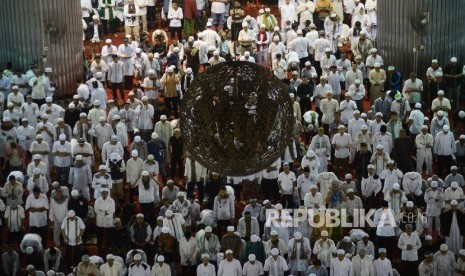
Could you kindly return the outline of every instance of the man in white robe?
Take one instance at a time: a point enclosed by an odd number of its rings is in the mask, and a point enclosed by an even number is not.
[[[337,251],[334,241],[328,238],[329,234],[325,229],[321,233],[321,239],[317,240],[314,245],[313,252],[313,254],[317,255],[317,258],[321,260],[322,264],[326,267],[330,266],[332,262],[332,255],[336,253]]]
[[[433,257],[434,275],[449,276],[453,276],[455,271],[456,263],[455,257],[453,252],[451,252],[446,244],[441,244],[440,249],[440,251],[436,252]]]
[[[280,253],[278,249],[274,247],[271,251],[271,256],[268,257],[265,261],[264,267],[264,271],[269,275],[284,276],[287,271],[289,270],[289,267],[286,261],[283,257],[279,255]]]
[[[311,250],[310,243],[308,238],[302,236],[301,232],[295,232],[294,238],[289,241],[288,249],[288,255],[290,259],[289,264],[290,269],[293,275],[298,275],[305,272],[307,270],[310,256],[311,256]]]
[[[343,249],[339,249],[338,251],[337,249],[337,257],[333,258],[332,258],[330,266],[330,275],[333,276],[352,276],[354,272],[352,266],[351,260],[345,257],[345,252]]]
[[[391,262],[390,260],[386,258],[386,249],[384,248],[379,248],[378,252],[379,254],[379,258],[374,261],[373,264],[373,275],[380,276],[389,276],[393,275],[392,267]]]
[[[169,228],[170,234],[174,237],[179,241],[184,237],[183,228],[184,223],[185,225],[185,221],[181,214],[177,213],[173,213],[171,210],[167,210],[165,214],[165,218],[163,221],[163,227],[165,227]]]
[[[444,197],[444,193],[442,188],[438,188],[438,181],[431,181],[431,188],[429,188],[425,191],[424,196],[425,203],[427,204],[426,210],[426,214],[428,219],[428,230],[429,234],[432,234],[432,227],[434,221],[436,231],[440,236],[440,221],[439,217],[441,214],[442,208],[444,208],[445,202]]]
[[[365,275],[370,276],[374,274],[373,267],[373,260],[371,256],[367,256],[365,251],[366,250],[363,249],[359,250],[358,255],[354,256],[352,259],[352,268],[354,275]]]

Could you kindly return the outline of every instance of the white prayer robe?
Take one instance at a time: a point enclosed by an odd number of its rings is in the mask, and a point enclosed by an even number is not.
[[[392,276],[393,274],[391,262],[390,260],[386,258],[382,259],[378,258],[373,263],[373,275],[376,276]]]
[[[106,200],[102,197],[97,198],[94,205],[94,210],[96,214],[96,226],[99,227],[109,228],[113,226],[113,215],[115,211],[115,203],[113,199],[108,196],[107,196]]]
[[[361,258],[360,255],[357,255],[352,258],[352,267],[353,273],[354,275],[367,276],[372,276],[374,275],[373,266],[372,267],[373,263],[372,257],[365,255],[364,258]]]
[[[417,233],[413,232],[409,235],[405,232],[400,235],[398,243],[398,248],[402,250],[401,257],[402,260],[407,261],[417,261],[418,259],[418,251],[421,247],[421,242],[419,237]],[[408,250],[406,246],[411,245],[412,249]]]
[[[264,267],[264,271],[268,272],[270,276],[283,276],[285,271],[290,270],[286,261],[283,257],[278,255],[276,259],[272,256],[268,257],[265,261]]]
[[[234,258],[231,262],[225,259],[220,262],[218,270],[218,276],[242,276],[242,268],[240,262]]]
[[[150,130],[153,128],[153,124],[152,120],[154,113],[154,107],[150,104],[146,104],[148,105],[140,105],[135,109],[136,121],[136,127],[141,130]]]
[[[337,250],[334,241],[330,239],[327,239],[326,242],[321,239],[320,239],[315,242],[313,250],[313,254],[317,255],[317,258],[321,260],[322,264],[326,267],[330,266],[332,263],[332,254],[336,254]]]
[[[352,276],[355,274],[354,273],[351,262],[348,258],[344,258],[341,262],[338,257],[336,257],[331,260],[330,269],[330,275],[333,276]]]
[[[440,251],[436,253],[435,253],[433,258],[434,274],[434,275],[449,276],[453,276],[456,265],[456,261],[454,255],[451,251],[449,251],[445,254],[444,254]]]
[[[163,227],[168,227],[169,229],[170,234],[174,237],[179,241],[184,237],[184,235],[182,227],[185,223],[185,221],[181,214],[175,213],[173,213],[173,217],[171,218],[165,218],[163,221]]]

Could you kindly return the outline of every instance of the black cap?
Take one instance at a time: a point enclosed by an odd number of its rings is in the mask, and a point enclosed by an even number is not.
[[[303,168],[303,172],[310,172],[310,170],[308,166],[307,166]]]
[[[8,179],[11,180],[16,180],[16,177],[14,175],[10,175]]]

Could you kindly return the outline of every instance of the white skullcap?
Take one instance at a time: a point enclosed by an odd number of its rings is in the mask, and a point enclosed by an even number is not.
[[[373,169],[376,167],[372,164],[370,164],[366,167],[369,169]]]
[[[112,43],[112,40],[110,39],[106,39],[105,43],[108,44]]]
[[[149,176],[150,175],[148,171],[142,171],[141,175],[144,176]]]
[[[414,207],[414,203],[412,201],[408,201],[406,204],[406,207]]]
[[[273,230],[270,232],[271,237],[272,236],[277,236],[278,235],[277,231]]]
[[[361,126],[361,130],[368,130],[368,126],[365,124]]]
[[[171,73],[174,72],[173,68],[172,67],[168,67],[166,70],[167,73]]]
[[[79,194],[78,190],[72,190],[71,195],[73,197],[75,197],[79,195]]]
[[[329,235],[328,231],[324,230],[321,232],[321,237],[328,237]]]
[[[395,69],[395,67],[393,66],[388,66],[388,71],[394,71]]]
[[[350,237],[348,236],[344,236],[343,241],[346,242],[350,242]]]
[[[325,50],[325,52],[331,52],[331,50],[328,46]]]
[[[32,246],[28,246],[25,251],[26,251],[26,254],[32,254],[34,250]]]
[[[310,66],[311,64],[311,62],[310,61],[306,61],[305,64],[305,66]]]
[[[59,137],[60,142],[61,141],[65,141],[66,139],[66,135],[64,134],[60,134]]]
[[[68,217],[74,217],[75,215],[75,211],[73,210],[69,210],[68,213]]]
[[[151,138],[153,139],[157,139],[159,137],[158,133],[154,132],[151,134]]]
[[[422,107],[421,103],[416,103],[415,106],[415,108],[419,109],[423,108]]]
[[[207,233],[211,233],[212,231],[212,227],[208,226],[207,226],[204,231]]]
[[[248,259],[250,262],[254,262],[256,259],[256,258],[255,254],[249,254]]]
[[[138,151],[136,150],[132,150],[131,152],[131,156],[134,157],[138,157]]]
[[[242,25],[242,27],[248,27],[248,24],[245,22],[243,22]]]
[[[437,64],[438,63],[438,59],[433,59],[432,62],[433,64]]]
[[[210,259],[209,254],[205,253],[201,255],[201,259],[206,259],[204,258]]]
[[[456,166],[451,166],[451,170],[458,170],[458,167]]]
[[[458,188],[458,182],[454,181],[451,183],[451,187],[454,188]]]
[[[279,255],[279,250],[277,248],[273,248],[271,251],[271,255],[275,256]]]
[[[461,249],[460,251],[459,249],[459,255],[464,256],[465,256],[465,249]]]
[[[235,230],[234,226],[228,226],[227,228],[227,232],[234,232]]]
[[[440,251],[448,251],[448,247],[447,244],[441,244],[440,249]]]
[[[47,103],[51,103],[53,101],[52,97],[46,97],[46,101]]]
[[[161,232],[165,234],[168,234],[169,232],[169,228],[167,227],[162,227]]]
[[[459,117],[463,119],[465,116],[465,111],[460,111],[459,113]]]
[[[345,250],[344,249],[341,249],[337,250],[337,255],[345,255]]]
[[[361,81],[358,79],[357,78],[354,82],[354,84],[361,84]]]
[[[378,252],[379,254],[384,253],[386,253],[386,249],[384,248],[379,248]]]
[[[444,116],[444,112],[441,110],[437,112],[437,116]]]
[[[450,203],[451,206],[457,206],[458,204],[457,200],[452,200]]]
[[[428,240],[432,240],[432,236],[431,235],[428,235],[426,236],[425,237],[426,242]]]
[[[376,112],[375,116],[381,116],[382,118],[383,114],[380,112]]]
[[[377,49],[376,48],[372,48],[370,51],[370,53],[377,53]]]
[[[455,63],[457,62],[457,58],[456,57],[452,57],[450,60],[450,62]]]
[[[374,67],[377,68],[378,68],[382,65],[378,62],[376,62],[375,64],[374,62]]]
[[[400,188],[400,187],[399,183],[394,183],[392,187],[393,187],[394,190],[399,190]]]
[[[444,95],[444,91],[443,90],[439,90],[438,93],[438,95]]]
[[[225,253],[226,255],[229,254],[233,254],[233,251],[229,249],[228,250],[227,249]]]
[[[212,22],[208,21],[210,22],[207,22],[206,26],[209,27],[213,26]]]
[[[279,203],[275,205],[275,209],[278,210],[282,210],[283,208],[282,204]]]
[[[436,181],[432,181],[430,185],[431,185],[432,188],[434,188],[438,187],[438,182]]]
[[[134,255],[134,261],[140,261],[142,258],[143,257],[139,254],[135,254],[137,255]]]
[[[300,240],[302,238],[302,234],[299,232],[295,232],[294,237],[295,239]]]
[[[35,175],[39,175],[41,172],[39,168],[34,168],[33,171],[34,176]]]
[[[450,126],[448,125],[444,125],[442,129],[444,130],[442,131],[446,131],[446,132],[450,130]]]
[[[165,260],[164,256],[163,255],[159,255],[157,258],[157,262],[164,262]]]
[[[261,239],[256,235],[251,235],[250,239],[252,243],[253,242],[257,242]]]
[[[173,214],[172,210],[167,210],[165,213],[165,217],[171,217]]]
[[[376,147],[377,150],[383,150],[384,148],[384,146],[380,144],[379,143]]]

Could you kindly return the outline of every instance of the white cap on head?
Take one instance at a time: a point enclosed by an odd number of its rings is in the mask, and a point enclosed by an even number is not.
[[[373,169],[376,167],[372,164],[370,164],[366,167],[369,169]]]
[[[431,185],[432,188],[437,188],[438,186],[438,182],[436,181],[432,181],[430,185]]]
[[[168,234],[169,232],[169,228],[167,227],[162,227],[161,232],[165,234]]]
[[[450,60],[450,62],[455,63],[457,62],[457,58],[456,57],[452,57]]]
[[[376,150],[383,150],[384,148],[384,146],[380,144],[379,143],[376,147]]]
[[[337,250],[337,255],[345,255],[345,250],[344,249],[341,249]]]
[[[278,248],[273,248],[271,251],[271,255],[276,256],[280,255],[279,254],[279,252]]]
[[[138,254],[134,255],[134,259],[133,257],[134,261],[139,261],[143,258],[142,257],[140,254]]]
[[[457,206],[458,204],[457,200],[452,200],[450,203],[451,206]]]
[[[151,134],[151,138],[153,139],[157,139],[159,137],[158,133],[154,132]]]
[[[332,51],[331,48],[327,47],[325,50],[325,52],[331,52]]]
[[[458,188],[458,182],[457,181],[453,181],[451,184],[451,187],[454,188]]]
[[[275,209],[278,210],[282,210],[283,209],[283,205],[279,203],[275,205]]]
[[[229,249],[228,250],[227,249],[225,253],[226,255],[229,254],[233,254],[233,251]]]
[[[46,97],[46,102],[49,103],[53,102],[53,101],[52,97],[48,96],[50,97]]]
[[[305,64],[305,66],[310,66],[311,64],[311,62],[310,61],[306,61]]]
[[[370,53],[377,53],[377,49],[376,48],[372,48],[370,51]]]
[[[448,251],[448,247],[447,244],[441,244],[440,249],[440,251]]]
[[[443,90],[439,90],[437,94],[441,96],[445,96],[443,95],[445,94]]]
[[[295,232],[294,234],[294,238],[298,240],[302,239],[302,234],[299,232]]]
[[[321,237],[328,237],[329,235],[328,231],[324,230],[321,232]]]
[[[165,213],[165,217],[169,217],[173,216],[173,214],[172,210],[167,210]]]
[[[75,215],[75,211],[73,210],[69,210],[68,213],[68,217],[74,217]]]
[[[379,248],[378,252],[379,254],[384,253],[386,253],[387,252],[385,248]]]
[[[425,235],[425,240],[432,240],[432,236],[431,235],[427,235],[426,237]]]
[[[235,230],[234,226],[228,226],[227,228],[227,232],[234,232]]]
[[[394,183],[392,187],[393,187],[394,190],[399,190],[400,188],[400,187],[399,183]]]
[[[112,43],[112,40],[110,39],[106,39],[105,43],[108,44]]]
[[[278,236],[278,235],[277,231],[273,230],[270,232],[270,236]]]
[[[250,262],[254,262],[256,259],[256,258],[255,254],[249,254],[248,259]]]
[[[66,139],[66,135],[64,134],[60,134],[59,137],[60,142],[61,141],[65,141]]]
[[[204,231],[207,233],[211,233],[212,231],[212,227],[210,226],[206,226],[208,227],[205,227]]]
[[[73,197],[77,197],[79,194],[78,190],[72,190],[71,195]]]
[[[374,63],[374,65],[375,68],[380,68],[381,66],[382,65],[378,62]]]
[[[257,242],[261,239],[256,235],[251,235],[250,239],[252,243],[253,242]]]
[[[448,132],[450,130],[450,126],[448,125],[444,125],[442,129],[444,130],[442,131]]]
[[[410,207],[408,208],[414,207],[414,203],[412,201],[408,201],[406,204],[406,207]]]
[[[464,256],[465,256],[465,249],[460,249],[459,251],[459,255]]]

